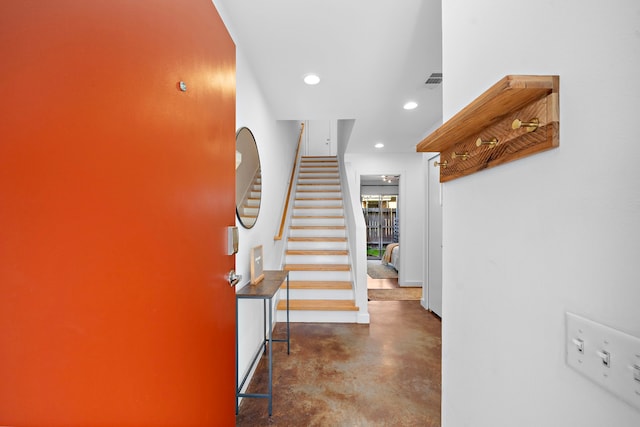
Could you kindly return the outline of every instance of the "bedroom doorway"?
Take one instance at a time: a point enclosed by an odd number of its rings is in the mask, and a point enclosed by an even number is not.
[[[361,195],[363,209],[367,230],[367,259],[381,260],[383,256],[386,248],[389,244],[398,243],[397,199],[398,195]]]
[[[361,176],[361,203],[365,220],[367,233],[367,260],[381,260],[385,254],[385,251],[389,244],[398,243],[399,239],[398,216],[398,184],[399,176],[387,175],[378,176]]]
[[[400,213],[400,175],[360,175],[360,199],[365,221],[367,237],[366,241],[367,259],[367,293],[369,302],[388,301],[407,301],[412,300],[419,301],[422,296],[422,287],[416,287],[409,285],[400,286],[401,266],[400,229],[399,225]]]

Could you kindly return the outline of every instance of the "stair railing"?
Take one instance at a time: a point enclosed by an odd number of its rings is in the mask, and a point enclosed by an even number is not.
[[[288,211],[295,174],[297,166],[304,128],[304,123],[301,123],[301,128],[299,136],[298,143],[290,178],[289,185],[281,220],[280,225],[278,232],[274,238],[274,240],[281,240],[283,235],[285,225]]]

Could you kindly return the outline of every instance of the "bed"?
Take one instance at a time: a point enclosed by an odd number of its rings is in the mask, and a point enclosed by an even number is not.
[[[390,243],[386,248],[381,261],[382,265],[388,265],[392,267],[398,271],[399,269],[399,263],[400,251],[398,243]]]

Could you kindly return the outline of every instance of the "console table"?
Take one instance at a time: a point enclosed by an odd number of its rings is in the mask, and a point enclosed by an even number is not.
[[[236,292],[236,416],[239,411],[239,397],[260,398],[268,398],[268,415],[272,416],[272,377],[273,373],[272,364],[272,342],[287,342],[287,354],[290,354],[290,334],[289,311],[289,275],[288,271],[275,270],[277,271],[264,271],[264,279],[256,285],[247,285]],[[241,391],[252,369],[248,370],[240,383],[238,378],[239,372],[238,349],[239,345],[238,336],[238,304],[241,299],[263,299],[263,326],[264,336],[263,341],[251,363],[250,368],[254,366],[259,357],[266,352],[268,346],[268,389],[267,393],[242,393]],[[286,328],[286,339],[274,339],[272,335],[273,323],[273,298],[286,279],[287,302],[286,317],[287,315]],[[268,324],[267,321],[267,312],[268,314]]]

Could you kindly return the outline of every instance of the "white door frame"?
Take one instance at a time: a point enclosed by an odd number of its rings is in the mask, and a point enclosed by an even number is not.
[[[439,180],[440,176],[440,172],[439,167],[434,167],[434,162],[439,160],[440,154],[428,159],[427,166],[428,185],[427,198],[427,269],[424,275],[426,279],[424,292],[426,289],[427,295],[423,302],[423,306],[426,302],[427,308],[442,318],[442,203],[443,187]]]

